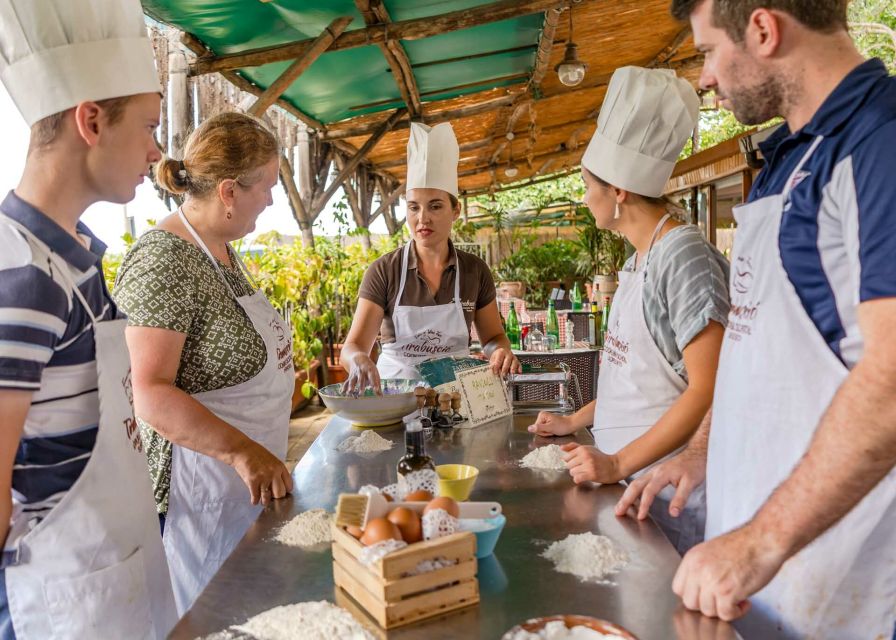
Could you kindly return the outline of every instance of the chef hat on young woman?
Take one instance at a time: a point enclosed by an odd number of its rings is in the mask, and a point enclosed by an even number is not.
[[[46,117],[66,110],[80,103],[161,91],[140,0],[0,0],[0,79],[29,126]]]
[[[458,196],[458,182],[457,169],[459,158],[459,146],[452,127],[449,123],[440,123],[433,127],[413,121],[410,126],[410,136],[407,147],[408,158],[406,189],[425,188],[441,189],[455,196]]]
[[[696,126],[699,108],[699,99],[693,87],[685,80],[677,77],[672,70],[623,67],[616,70],[611,79],[598,118],[597,128],[582,158],[582,165],[601,180],[614,186],[643,196],[656,197],[661,196],[681,151]]]

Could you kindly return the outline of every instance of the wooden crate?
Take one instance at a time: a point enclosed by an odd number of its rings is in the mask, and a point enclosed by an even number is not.
[[[475,537],[472,532],[462,532],[434,540],[419,542],[392,553],[370,566],[363,565],[359,559],[364,546],[344,530],[334,526],[332,547],[334,579],[337,588],[342,589],[352,598],[383,628],[389,629],[479,603],[478,582],[476,578]],[[444,558],[458,561],[454,565],[413,576],[401,577],[423,561]]]

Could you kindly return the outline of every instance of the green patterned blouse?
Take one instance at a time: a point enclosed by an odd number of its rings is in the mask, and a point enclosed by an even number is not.
[[[178,388],[191,394],[234,386],[255,377],[266,364],[266,347],[242,307],[238,304],[205,253],[195,245],[167,231],[151,230],[143,235],[128,252],[120,267],[114,288],[114,300],[127,315],[129,325],[162,328],[187,334],[175,383]],[[138,417],[148,460],[159,514],[167,513],[171,463],[171,444]],[[234,267],[218,264],[231,288],[239,296],[252,294],[253,288],[238,265],[233,251],[228,247]]]

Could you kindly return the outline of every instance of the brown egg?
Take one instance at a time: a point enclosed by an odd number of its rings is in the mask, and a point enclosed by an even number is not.
[[[419,490],[408,494],[409,495],[405,496],[404,501],[409,502],[422,502],[429,501],[433,499],[433,495],[429,492],[424,490]]]
[[[432,499],[426,506],[423,511],[424,515],[431,510],[440,509],[444,510],[456,518],[459,517],[459,507],[457,502],[449,497],[443,496]]]
[[[387,519],[398,527],[405,542],[409,544],[422,540],[422,526],[419,516],[413,511],[407,508],[400,507],[395,509],[388,514]]]
[[[369,546],[388,539],[402,540],[401,532],[397,526],[385,518],[374,518],[368,522],[360,539],[365,546]]]
[[[363,535],[363,531],[361,528],[354,526],[350,525],[346,527],[346,531],[356,539],[360,539]]]

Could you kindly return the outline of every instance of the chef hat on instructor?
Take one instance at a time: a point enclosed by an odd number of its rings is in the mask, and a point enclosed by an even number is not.
[[[452,127],[449,123],[440,123],[433,127],[411,121],[410,136],[407,147],[408,162],[406,186],[407,190],[418,188],[432,188],[444,190],[456,197],[458,193],[458,183],[457,168],[459,160],[459,146]]]
[[[161,91],[150,42],[148,38],[142,9],[139,0],[0,0],[0,79],[29,126],[46,117],[66,110],[80,103]]]
[[[617,69],[611,79],[598,117],[597,128],[582,158],[582,165],[601,180],[614,186],[643,196],[654,197],[661,196],[681,151],[696,126],[699,109],[699,99],[694,89],[686,80],[676,77],[674,70],[650,69],[629,66]]]

